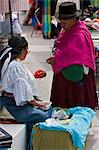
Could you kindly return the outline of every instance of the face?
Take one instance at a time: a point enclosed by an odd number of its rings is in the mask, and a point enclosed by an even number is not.
[[[62,28],[67,31],[76,23],[76,19],[72,18],[70,19],[61,19],[60,21],[61,25],[61,29]]]
[[[27,47],[23,49],[20,55],[20,60],[24,60],[26,57],[28,53],[28,47]]]

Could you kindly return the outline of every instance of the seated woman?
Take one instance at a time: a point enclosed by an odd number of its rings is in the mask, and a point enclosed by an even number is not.
[[[1,67],[1,84],[3,91],[2,90],[2,95],[0,101],[0,110],[2,110],[3,106],[5,106],[9,113],[20,123],[27,123],[28,127],[29,127],[29,131],[31,131],[32,125],[38,122],[41,122],[50,117],[51,115],[52,110],[51,107],[46,110],[47,102],[43,102],[38,100],[37,97],[38,96],[37,93],[34,81],[34,78],[30,71],[25,67],[23,65],[21,61],[22,61],[25,59],[28,52],[28,43],[24,37],[12,36],[8,42],[8,46],[6,49],[2,50],[0,55]],[[37,106],[38,108],[38,109],[36,108]]]

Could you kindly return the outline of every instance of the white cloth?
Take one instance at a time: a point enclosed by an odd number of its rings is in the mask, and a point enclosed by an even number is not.
[[[55,25],[56,28],[58,23],[58,22],[55,16],[52,16],[52,18],[51,23]]]
[[[25,68],[21,62],[14,60],[9,64],[9,65],[2,79],[2,89],[7,92],[12,93],[13,93],[15,100],[17,106],[21,106],[27,103],[27,101],[29,101],[33,100],[33,96],[38,96],[37,91],[35,85],[36,85],[34,76],[32,74],[27,68]]]
[[[72,2],[76,3],[77,10],[80,10],[80,0],[58,0],[57,3],[55,13],[55,17],[58,18],[59,12],[59,7],[61,3],[68,2]]]
[[[11,4],[11,10],[14,11],[28,10],[29,9],[29,5],[27,1],[28,0],[10,0]],[[9,12],[9,0],[0,0],[0,13],[4,13]]]
[[[0,57],[0,60],[13,48],[10,47],[6,48],[6,49],[2,54]]]
[[[9,63],[11,59],[11,52],[9,52],[9,56],[8,57],[5,61],[2,68],[1,75],[1,79],[3,77],[7,69]]]
[[[12,13],[12,21],[13,33],[17,34],[21,34],[22,33],[22,29],[17,16],[15,13]],[[6,20],[5,18],[5,23],[8,23],[9,27],[8,26],[8,31],[6,32],[10,33],[11,32],[10,29],[10,15]]]
[[[1,79],[3,77],[6,71],[9,64],[11,58],[11,54],[10,50],[13,48],[10,47],[6,49],[2,54],[0,58],[0,62],[4,56],[9,52],[9,56],[8,57],[5,61],[2,68],[1,73]]]
[[[16,14],[13,14],[12,12],[12,21],[13,33],[20,34],[22,33],[22,29]]]

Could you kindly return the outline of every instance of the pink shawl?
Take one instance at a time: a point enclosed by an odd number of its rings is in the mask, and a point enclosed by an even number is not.
[[[88,67],[89,67],[95,71],[95,61],[94,50],[94,46],[91,37],[90,33],[86,26],[83,22],[79,21],[68,31],[63,33],[62,31],[59,36],[55,42],[56,42],[56,48],[57,50],[54,59],[55,59],[55,63],[52,65],[54,73],[55,72],[57,72],[71,65],[76,64],[83,65],[83,64]]]

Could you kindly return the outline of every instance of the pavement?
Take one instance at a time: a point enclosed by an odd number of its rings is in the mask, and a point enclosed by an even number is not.
[[[39,97],[44,100],[48,100],[49,102],[50,98],[50,92],[52,80],[52,76],[53,74],[51,66],[46,63],[46,59],[52,55],[51,52],[51,47],[53,46],[54,40],[52,39],[43,39],[43,38],[42,34],[38,31],[38,32],[36,35],[35,32],[31,38],[32,27],[30,26],[24,26],[23,29],[23,34],[21,35],[25,36],[29,44],[29,52],[26,59],[23,63],[25,63],[25,64],[30,70],[34,75],[34,72],[40,69],[42,69],[46,71],[47,72],[47,76],[44,78],[40,79],[36,79],[37,83],[37,86]]]
[[[41,99],[50,101],[51,86],[52,82],[53,72],[51,66],[46,63],[46,59],[52,55],[51,50],[52,45],[53,47],[54,39],[43,39],[43,38],[42,34],[38,31],[38,34],[37,34],[34,32],[31,38],[31,34],[33,29],[31,25],[27,25],[29,26],[24,26],[22,27],[23,31],[22,36],[25,36],[29,44],[29,52],[27,57],[25,61],[23,62],[31,71],[33,73],[39,69],[42,69],[46,71],[47,75],[47,76],[41,79],[36,79],[37,83],[37,88],[39,96]],[[89,133],[87,139],[86,146],[86,150],[99,150],[99,110],[96,110],[96,113],[94,118],[92,122],[92,125],[89,131]]]

